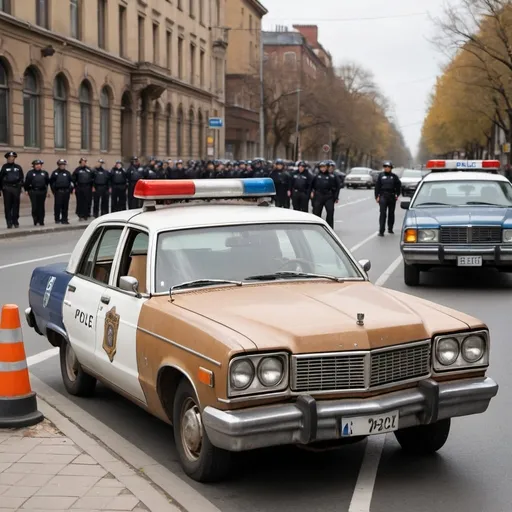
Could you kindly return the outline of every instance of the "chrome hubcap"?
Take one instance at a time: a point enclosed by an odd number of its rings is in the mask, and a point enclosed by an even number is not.
[[[200,412],[198,407],[191,398],[187,398],[182,407],[181,424],[181,437],[185,453],[190,460],[195,461],[199,458],[202,446],[203,430]]]
[[[79,364],[75,354],[72,348],[69,343],[66,346],[66,358],[65,356],[66,364],[66,371],[69,379],[74,382],[77,377],[79,368]]]

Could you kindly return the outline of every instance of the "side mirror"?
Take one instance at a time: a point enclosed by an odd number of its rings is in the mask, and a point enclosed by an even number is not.
[[[371,269],[371,264],[370,260],[366,259],[362,259],[364,260],[359,260],[359,264],[363,269],[366,273],[367,272]]]
[[[120,276],[119,288],[124,291],[133,292],[137,297],[141,297],[141,294],[139,292],[139,283],[137,279],[131,276]]]
[[[407,210],[409,209],[411,202],[411,200],[403,200],[405,201],[401,201],[400,205],[402,209]]]

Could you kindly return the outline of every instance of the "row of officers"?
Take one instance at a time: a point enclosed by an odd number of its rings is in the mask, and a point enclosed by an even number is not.
[[[108,213],[110,201],[112,212],[141,207],[141,202],[132,196],[138,179],[201,179],[270,177],[274,181],[276,190],[275,203],[276,207],[289,208],[291,204],[294,209],[307,212],[311,199],[314,214],[321,216],[324,209],[329,226],[334,227],[334,207],[337,202],[342,182],[332,161],[320,162],[313,171],[305,161],[298,162],[296,170],[289,169],[290,164],[279,159],[271,163],[262,159],[257,159],[250,162],[190,161],[185,165],[182,160],[162,162],[151,158],[148,165],[142,166],[138,157],[132,157],[129,169],[124,169],[121,161],[117,161],[112,169],[106,169],[104,160],[100,159],[94,168],[88,167],[86,158],[81,158],[78,167],[72,172],[67,169],[67,161],[63,159],[57,160],[57,167],[51,174],[43,169],[44,162],[40,159],[32,161],[32,168],[25,176],[21,167],[15,161],[18,155],[12,151],[5,154],[7,161],[0,170],[0,192],[3,196],[6,222],[9,229],[19,227],[20,196],[24,189],[30,198],[34,225],[44,225],[45,213],[45,202],[51,189],[54,197],[54,218],[56,223],[69,224],[68,214],[70,195],[74,192],[76,196],[76,215],[80,221],[86,221],[92,216],[97,217]]]

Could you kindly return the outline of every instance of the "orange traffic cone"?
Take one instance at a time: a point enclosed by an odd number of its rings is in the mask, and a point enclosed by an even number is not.
[[[0,428],[13,428],[24,427],[36,424],[43,420],[43,415],[38,411],[36,395],[32,392],[24,347],[18,305],[3,305],[0,320]]]

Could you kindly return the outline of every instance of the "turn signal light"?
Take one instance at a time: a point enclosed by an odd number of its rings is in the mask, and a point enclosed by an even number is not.
[[[407,243],[416,243],[417,241],[417,230],[415,229],[406,229],[404,235],[404,242]]]

